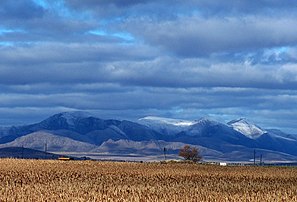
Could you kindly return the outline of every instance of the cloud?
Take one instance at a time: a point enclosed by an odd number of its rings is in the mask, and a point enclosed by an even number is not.
[[[126,87],[124,90],[122,86],[95,85],[75,86],[48,85],[43,87],[36,84],[31,86],[26,86],[27,90],[20,92],[11,92],[0,94],[0,112],[5,118],[5,112],[12,114],[19,114],[31,111],[37,116],[32,119],[28,116],[28,120],[38,121],[50,114],[62,111],[75,110],[86,110],[94,113],[101,118],[107,118],[136,119],[142,116],[151,115],[158,115],[169,116],[174,118],[197,119],[204,116],[209,116],[226,121],[243,116],[248,118],[256,122],[263,127],[274,127],[279,125],[278,121],[288,128],[294,128],[294,124],[296,120],[294,107],[297,100],[297,94],[287,90],[265,90],[242,88],[190,88],[186,89],[182,88],[158,88]],[[37,111],[43,111],[39,115]],[[26,117],[24,114],[19,117]]]
[[[132,45],[105,43],[96,43],[92,44],[84,43],[42,43],[34,44],[27,46],[4,47],[0,47],[0,55],[1,59],[0,64],[21,64],[22,66],[38,64],[43,63],[43,64],[56,63],[73,63],[96,62],[102,62],[111,61],[115,62],[121,60],[146,60],[155,57],[157,54],[157,52],[153,52],[149,46],[141,45]]]
[[[44,83],[77,84],[111,83],[124,86],[149,87],[185,88],[194,87],[237,87],[267,89],[297,89],[296,68],[296,64],[251,64],[245,61],[231,62],[211,61],[207,58],[199,59],[176,58],[167,56],[159,57],[160,53],[149,46],[133,45],[120,45],[98,44],[93,45],[85,44],[51,44],[42,44],[25,47],[4,47],[0,53],[1,60],[0,65],[0,83],[11,85]]]
[[[194,16],[192,17],[182,17],[176,20],[164,21],[151,21],[147,19],[138,20],[138,19],[128,21],[126,26],[133,34],[139,36],[149,43],[155,46],[159,46],[169,52],[173,52],[179,56],[190,57],[199,57],[217,53],[232,53],[256,51],[258,49],[263,49],[286,46],[296,46],[297,42],[297,28],[296,30],[297,25],[295,20],[288,17],[282,18],[252,17],[238,18],[210,18],[206,19],[200,17]]]
[[[104,6],[109,5],[113,5],[119,7],[125,7],[134,6],[140,4],[145,4],[153,1],[147,0],[128,0],[124,1],[110,0],[85,0],[84,2],[77,0],[72,0],[70,1],[66,1],[67,4],[78,8],[82,7],[87,8],[101,7]]]
[[[90,111],[103,118],[112,118],[135,119],[147,115],[158,115],[176,118],[197,119],[203,116],[211,116],[228,120],[244,116],[266,127],[275,126],[292,132],[296,121],[294,108],[296,103],[297,79],[296,65],[297,55],[297,31],[295,2],[287,0],[231,1],[220,2],[201,0],[197,1],[145,0],[140,1],[74,0],[33,0],[28,1],[20,0],[12,1],[0,1],[0,16],[2,20],[0,30],[0,118],[0,125],[38,121],[53,113],[71,110],[85,110]]]
[[[10,19],[17,20],[26,20],[31,19],[38,18],[42,17],[45,13],[45,10],[41,7],[37,5],[32,1],[30,0],[26,1],[22,0],[16,0],[12,1],[8,0],[2,0],[0,3],[0,17],[5,20],[12,20]]]
[[[231,0],[222,2],[218,1],[198,0],[191,0],[187,3],[194,8],[200,8],[200,12],[204,13],[209,16],[235,15],[240,16],[248,14],[256,14],[260,13],[273,16],[290,12],[294,12],[294,7],[296,6],[293,1],[287,0],[274,0],[270,1],[262,0],[243,0],[239,1],[235,0]],[[179,3],[183,1],[180,0]]]
[[[79,10],[84,10],[86,9],[102,16],[119,15],[127,15],[127,13],[131,13],[140,15],[163,16],[177,16],[181,14],[186,15],[194,13],[198,13],[205,16],[243,15],[247,14],[262,13],[273,15],[294,12],[295,2],[288,0],[275,0],[271,1],[261,0],[243,0],[239,1],[235,0],[231,0],[222,2],[218,1],[200,0],[187,0],[189,1],[177,0],[174,1],[170,0],[137,0],[120,1],[116,0],[87,0],[83,1],[75,0],[65,0],[65,4],[71,8]],[[137,8],[138,12],[134,10]]]

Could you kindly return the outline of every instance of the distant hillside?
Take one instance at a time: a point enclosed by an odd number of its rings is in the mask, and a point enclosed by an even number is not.
[[[45,152],[33,149],[21,147],[6,147],[4,148],[0,148],[0,158],[12,158],[31,159],[57,159],[60,157],[67,157],[74,160],[84,160],[85,158],[74,157],[70,156],[64,156],[66,155],[61,156],[61,155],[48,152]]]
[[[83,152],[87,152],[91,150],[96,148],[98,146],[87,143],[71,139],[71,138],[66,137],[53,134],[49,131],[37,131],[39,132],[30,133],[30,134],[19,137],[12,141],[11,142],[0,145],[0,149],[2,147],[22,147],[29,148],[41,151],[44,151],[45,147],[46,147],[48,151],[53,152],[77,152],[75,151]]]
[[[5,148],[0,148],[0,158],[15,158],[34,159],[58,159],[59,157],[59,155],[40,151],[28,148],[16,147],[7,147]]]

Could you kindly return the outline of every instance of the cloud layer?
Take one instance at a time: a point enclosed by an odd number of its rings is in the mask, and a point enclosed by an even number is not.
[[[202,0],[196,1],[143,0],[139,1],[99,0],[18,0],[13,2],[6,0],[0,2],[0,121],[0,125],[18,124],[34,122],[60,111],[77,110],[87,110],[103,118],[135,119],[147,115],[156,115],[176,118],[197,119],[203,116],[209,116],[225,121],[244,116],[264,127],[275,127],[297,134],[296,124],[297,84],[297,6],[294,1],[284,0],[237,1],[219,2]]]

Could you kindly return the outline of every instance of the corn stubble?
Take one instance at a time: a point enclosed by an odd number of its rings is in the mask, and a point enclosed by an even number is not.
[[[297,168],[259,167],[227,167],[185,164],[135,163],[101,162],[87,161],[73,161],[65,162],[50,160],[30,160],[0,159],[0,201],[221,201],[297,201]]]

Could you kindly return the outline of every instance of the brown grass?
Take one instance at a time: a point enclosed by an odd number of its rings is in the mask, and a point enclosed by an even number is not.
[[[220,201],[297,201],[297,168],[255,167],[227,167],[185,164],[133,163],[100,162],[86,161],[73,161],[65,162],[49,160],[24,160],[0,159],[0,201]]]

